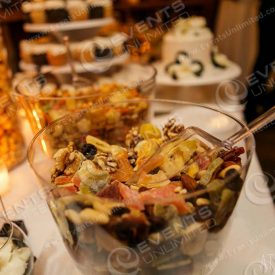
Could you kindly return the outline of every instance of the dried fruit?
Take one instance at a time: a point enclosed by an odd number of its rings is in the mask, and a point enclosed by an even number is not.
[[[219,157],[223,159],[225,161],[231,161],[236,162],[241,154],[243,154],[245,151],[243,147],[235,147],[230,150],[223,150],[219,152]]]
[[[237,171],[239,173],[241,169],[241,167],[239,165],[235,164],[234,165],[228,166],[222,170],[219,174],[219,177],[224,178],[225,178],[227,172],[232,169],[233,170]]]
[[[107,215],[95,210],[90,208],[86,208],[80,212],[80,217],[82,222],[84,223],[86,222],[100,224],[107,224],[109,221],[110,220],[108,216]]]
[[[113,182],[104,188],[99,192],[98,191],[97,196],[104,198],[107,198],[112,199],[118,201],[122,200],[122,196],[120,195],[120,191],[118,186],[119,182],[117,181],[115,181]]]
[[[111,175],[113,180],[116,180],[122,182],[127,182],[131,177],[133,173],[133,169],[129,162],[127,152],[123,153],[121,153],[116,156],[116,160],[118,165],[118,169]]]
[[[157,139],[161,138],[161,131],[154,125],[150,123],[145,123],[147,124],[142,124],[139,131],[143,139],[150,139],[154,138]]]
[[[82,194],[85,194],[96,193],[103,189],[105,185],[109,183],[111,178],[110,177],[109,173],[105,170],[99,169],[93,161],[89,160],[87,160],[82,162],[81,168],[78,170],[77,174],[79,177],[81,182],[80,186],[80,190]]]
[[[144,140],[140,142],[137,145],[134,149],[135,153],[136,151],[138,156],[137,158],[135,170],[136,168],[136,170],[148,159],[158,150],[159,146],[157,142],[153,140]]]
[[[207,199],[203,198],[198,198],[196,201],[196,205],[198,206],[209,205],[210,203],[211,202]]]
[[[173,205],[167,205],[155,204],[153,210],[153,212],[155,216],[163,218],[163,219],[168,221],[172,219],[177,215],[178,215],[178,211],[176,207]]]
[[[195,178],[197,174],[199,171],[199,165],[195,162],[191,164],[188,168],[187,173],[190,177]]]
[[[164,186],[170,183],[170,181],[164,172],[160,170],[157,174],[150,174],[142,173],[139,178],[138,182],[138,186],[142,186],[147,188],[149,189],[154,188],[158,188],[162,186]]]
[[[86,142],[87,144],[91,144],[93,145],[100,151],[107,153],[111,152],[111,146],[107,143],[103,141],[102,140],[95,137],[89,135],[89,136],[86,137]]]
[[[82,154],[88,159],[93,159],[93,158],[96,154],[97,153],[97,149],[95,145],[91,144],[87,144],[87,143],[83,145],[81,149]]]
[[[222,158],[217,158],[213,160],[209,166],[205,174],[201,177],[200,182],[202,184],[207,185],[211,180],[215,172],[220,168],[223,163],[224,162]]]
[[[181,180],[183,188],[187,189],[189,192],[193,192],[196,188],[198,184],[196,180],[195,180],[191,177],[185,174],[182,174],[181,176]]]

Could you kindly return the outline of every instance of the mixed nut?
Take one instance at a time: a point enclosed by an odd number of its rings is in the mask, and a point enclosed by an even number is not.
[[[121,247],[132,248],[139,257],[139,265],[144,275],[149,269],[152,274],[163,272],[169,274],[169,270],[190,268],[192,264],[192,257],[202,252],[209,231],[218,231],[224,226],[233,210],[243,183],[240,173],[242,169],[240,155],[244,153],[244,148],[235,148],[228,150],[222,148],[213,152],[200,140],[193,138],[182,141],[177,148],[162,155],[157,154],[159,148],[184,130],[184,126],[172,119],[168,121],[162,130],[150,123],[145,123],[131,129],[124,137],[124,146],[110,144],[109,140],[103,140],[93,136],[86,136],[86,142],[80,146],[71,143],[66,147],[59,150],[54,154],[55,165],[52,172],[52,183],[55,187],[53,191],[53,199],[50,203],[51,208],[65,240],[71,252],[84,271],[92,270],[96,273],[105,268],[107,259],[113,251]],[[149,262],[147,258],[159,249],[172,244],[174,248],[170,252],[159,255]],[[126,270],[118,268],[118,263],[114,258],[111,265],[121,272]],[[147,160],[154,155],[154,159],[149,165],[145,165]],[[174,171],[179,171],[175,177]]]

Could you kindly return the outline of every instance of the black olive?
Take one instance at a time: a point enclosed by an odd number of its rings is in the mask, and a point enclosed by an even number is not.
[[[89,159],[93,159],[93,158],[96,154],[97,153],[97,149],[94,145],[90,144],[84,144],[81,149],[81,151],[85,157]]]
[[[114,216],[120,216],[126,213],[128,213],[131,211],[126,207],[115,207],[113,208],[112,209],[111,214]]]

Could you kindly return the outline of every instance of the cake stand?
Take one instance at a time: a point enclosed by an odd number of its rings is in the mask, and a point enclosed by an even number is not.
[[[119,56],[105,60],[98,61],[89,63],[87,62],[74,62],[75,69],[76,69],[78,73],[95,72],[99,72],[104,70],[104,71],[115,65],[117,65],[125,63],[129,58],[129,54],[127,52]],[[43,65],[45,66],[41,66],[41,73],[45,73],[50,72],[56,74],[62,74],[71,73],[71,69],[69,65],[59,66]],[[36,72],[38,68],[39,67],[34,64],[28,64],[22,61],[21,61],[19,65],[21,70],[25,71]]]
[[[24,30],[27,32],[44,32],[42,33],[69,31],[84,29],[99,28],[105,26],[114,22],[114,19],[110,17],[110,18],[95,19],[82,21],[66,22],[52,23],[38,24],[28,23],[24,25]]]

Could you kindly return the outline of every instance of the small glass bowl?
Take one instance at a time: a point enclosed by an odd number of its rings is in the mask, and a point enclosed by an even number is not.
[[[3,274],[26,275],[31,275],[33,271],[34,257],[31,250],[29,245],[28,238],[23,230],[15,223],[10,221],[5,218],[1,217],[0,220],[0,239],[1,243],[0,248],[0,262],[1,260],[0,273]]]

